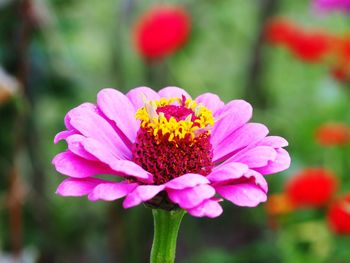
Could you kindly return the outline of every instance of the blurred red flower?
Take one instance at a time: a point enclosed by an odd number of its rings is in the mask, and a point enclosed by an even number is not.
[[[182,6],[168,5],[157,5],[144,13],[135,24],[134,33],[135,44],[137,49],[143,57],[152,60],[162,58],[173,53],[183,46],[189,36],[190,30],[190,18],[186,10]]]
[[[328,55],[332,47],[334,40],[332,36],[328,34],[323,32],[319,32],[307,31],[305,29],[298,27],[292,22],[282,18],[277,18],[268,22],[265,29],[265,37],[267,41],[271,44],[284,46],[290,50],[297,58],[303,61],[311,63],[319,62],[324,59],[326,55]]]
[[[271,44],[278,45],[287,45],[290,43],[297,32],[297,28],[296,27],[292,22],[287,20],[288,19],[280,18],[276,18],[271,20],[266,24],[265,29],[265,40]]]
[[[301,31],[296,33],[290,44],[290,48],[292,53],[299,59],[306,62],[313,63],[317,63],[322,61],[328,55],[331,50],[333,40],[331,36],[321,32],[305,32]]]
[[[331,205],[328,211],[327,218],[328,223],[330,227],[335,233],[342,234],[350,234],[350,194],[348,193],[331,204]]]
[[[298,173],[287,182],[286,187],[286,193],[290,201],[297,207],[321,207],[325,205],[331,198],[335,192],[337,188],[337,179],[335,175],[330,171],[322,168],[306,168]]]
[[[345,124],[341,123],[326,123],[322,125],[316,130],[315,138],[316,136],[316,140],[320,145],[325,146],[343,145],[348,143],[350,139],[350,131],[349,127]]]
[[[349,82],[350,80],[350,37],[348,36],[347,36],[342,38],[337,41],[337,46],[335,50],[335,55],[334,62],[335,60],[335,65],[331,71],[332,76],[337,80],[341,82]]]
[[[327,63],[330,68],[330,73],[333,78],[340,82],[350,82],[350,35],[338,36],[328,32],[317,30],[309,30],[299,26],[285,18],[274,18],[267,23],[265,27],[265,40],[272,45],[279,45],[284,47],[290,51],[296,58],[307,63]]]

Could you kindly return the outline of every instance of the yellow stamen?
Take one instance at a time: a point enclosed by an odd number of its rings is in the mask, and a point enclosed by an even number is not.
[[[185,138],[189,138],[192,140],[200,135],[205,133],[210,134],[210,129],[214,124],[214,119],[211,111],[201,104],[197,104],[195,100],[187,99],[183,106],[182,101],[180,98],[162,98],[157,101],[145,101],[145,106],[139,109],[136,113],[135,118],[141,121],[141,127],[145,129],[154,136],[156,141],[159,142],[166,136],[168,141],[177,141]],[[158,107],[168,106],[166,105],[171,105],[182,106],[192,110],[197,120],[192,121],[192,114],[188,115],[185,120],[181,120],[177,121],[174,117],[170,117],[169,121],[161,111],[158,115],[157,110]]]

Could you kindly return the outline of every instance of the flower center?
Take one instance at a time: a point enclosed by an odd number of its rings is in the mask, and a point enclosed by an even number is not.
[[[171,117],[175,118],[177,120],[175,121],[185,120],[190,114],[191,116],[191,120],[192,122],[195,121],[196,117],[193,111],[192,110],[182,106],[171,105],[167,105],[165,106],[159,107],[155,110],[158,114],[163,113],[166,119],[169,121]]]
[[[158,101],[146,101],[144,107],[139,109],[136,113],[136,118],[141,121],[136,140],[133,146],[133,161],[154,175],[155,184],[162,184],[172,179],[187,173],[198,173],[204,175],[208,175],[211,171],[213,166],[212,161],[212,146],[210,142],[210,129],[214,123],[212,112],[202,105],[198,105],[194,100],[182,98],[167,99],[163,98]]]

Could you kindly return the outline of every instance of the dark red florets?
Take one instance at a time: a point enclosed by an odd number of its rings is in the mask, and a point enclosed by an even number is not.
[[[197,173],[206,176],[212,171],[213,165],[212,161],[213,155],[212,150],[212,146],[210,142],[210,135],[204,134],[192,140],[190,139],[185,139],[178,141],[169,141],[165,139],[158,143],[154,139],[154,135],[141,128],[137,135],[136,141],[133,146],[133,161],[149,172],[153,174],[155,184],[161,184],[187,173]]]

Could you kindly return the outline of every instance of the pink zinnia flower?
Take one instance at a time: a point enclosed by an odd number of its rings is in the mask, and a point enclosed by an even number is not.
[[[54,141],[66,140],[69,148],[64,152],[60,153],[52,160],[58,172],[68,176],[58,187],[57,194],[64,196],[87,196],[90,201],[103,200],[111,201],[125,197],[123,204],[125,209],[144,203],[150,206],[170,210],[180,207],[193,216],[217,217],[223,212],[219,203],[221,197],[239,206],[253,207],[266,200],[268,187],[264,175],[278,172],[287,169],[291,163],[288,152],[282,148],[288,144],[285,139],[275,136],[267,136],[269,130],[261,123],[247,123],[252,115],[252,106],[243,100],[234,100],[224,104],[217,95],[209,93],[202,94],[193,100],[187,92],[177,87],[168,87],[156,92],[146,87],[140,87],[130,91],[125,95],[115,89],[102,89],[97,96],[97,104],[85,103],[69,111],[65,118],[66,130],[57,134]],[[101,179],[97,176],[109,174],[110,180]]]
[[[350,12],[350,0],[314,0],[314,3],[313,3],[316,10],[325,11],[342,11],[347,13]]]

